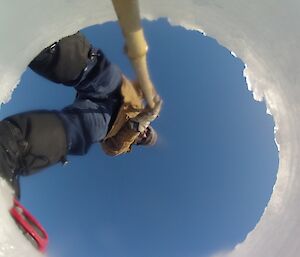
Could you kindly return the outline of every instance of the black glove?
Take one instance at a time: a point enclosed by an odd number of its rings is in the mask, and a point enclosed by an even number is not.
[[[134,118],[130,120],[133,121],[133,122],[138,124],[138,131],[142,133],[143,133],[150,124],[152,122],[157,118],[161,110],[161,108],[163,101],[158,97],[156,97],[155,101],[155,105],[153,109],[149,107],[146,107],[143,112],[142,112]]]

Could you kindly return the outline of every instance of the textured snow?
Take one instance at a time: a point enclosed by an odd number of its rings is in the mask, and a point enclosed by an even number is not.
[[[0,257],[14,257],[29,256],[36,257],[41,256],[25,238],[20,231],[11,217],[8,211],[11,208],[13,199],[12,194],[12,190],[7,186],[6,182],[2,179],[0,179],[0,212],[1,216],[0,221]]]
[[[299,213],[300,191],[299,172],[300,121],[299,117],[300,89],[298,85],[300,78],[300,67],[299,63],[300,55],[299,47],[300,39],[299,20],[300,2],[296,0],[250,0],[141,0],[142,16],[149,19],[155,19],[159,17],[168,17],[172,24],[181,25],[188,29],[198,30],[218,40],[220,44],[226,47],[235,55],[242,59],[246,65],[244,73],[247,79],[248,87],[252,92],[255,100],[265,100],[267,104],[267,111],[273,115],[276,126],[276,141],[280,149],[280,162],[276,185],[269,203],[263,215],[254,230],[250,232],[245,240],[228,253],[221,252],[215,256],[242,257],[299,257],[300,245],[298,241],[300,237],[300,217]],[[1,33],[0,52],[0,102],[5,102],[9,100],[12,93],[28,63],[39,51],[53,41],[90,25],[116,19],[110,1],[106,0],[99,1],[93,0],[58,0],[46,1],[30,0],[24,1],[2,0],[0,11],[0,29]],[[9,206],[10,198],[5,185],[1,182],[0,191],[0,256],[12,257],[27,256],[37,256],[36,251],[23,240],[16,230],[10,218],[2,215]]]

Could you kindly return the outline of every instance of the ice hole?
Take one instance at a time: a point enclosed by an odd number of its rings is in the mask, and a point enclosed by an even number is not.
[[[50,254],[59,252],[59,256],[94,256],[98,252],[107,257],[126,256],[165,256],[208,256],[220,250],[231,249],[245,238],[258,222],[270,198],[275,181],[278,165],[278,154],[274,140],[272,116],[267,115],[264,102],[255,102],[243,76],[244,65],[240,59],[234,57],[214,40],[195,31],[188,31],[181,27],[170,26],[164,18],[156,21],[144,21],[144,26],[149,45],[149,65],[153,81],[164,99],[164,107],[160,118],[156,123],[161,138],[158,146],[152,149],[137,149],[128,155],[113,159],[105,157],[96,145],[86,157],[70,158],[70,165],[64,168],[58,165],[39,174],[22,180],[22,199],[25,205],[36,213],[50,233]],[[23,75],[21,83],[15,91],[12,100],[1,108],[1,118],[14,113],[34,109],[60,109],[72,102],[75,94],[72,89],[50,83],[27,70]],[[119,65],[128,76],[134,78],[128,61],[122,52],[123,40],[116,22],[84,28],[83,32],[95,46],[101,47],[111,61]]]

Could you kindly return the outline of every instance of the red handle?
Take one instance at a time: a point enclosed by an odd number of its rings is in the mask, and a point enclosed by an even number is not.
[[[21,205],[19,201],[16,199],[14,199],[14,205],[11,209],[10,212],[12,216],[18,224],[23,230],[26,233],[35,241],[37,249],[42,252],[44,253],[46,251],[48,244],[48,236],[46,231],[42,226],[30,213],[25,207]]]

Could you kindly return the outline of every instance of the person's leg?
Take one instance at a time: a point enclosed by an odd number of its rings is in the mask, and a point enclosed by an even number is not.
[[[98,49],[92,49],[92,54],[87,66],[82,75],[80,81],[75,85],[75,89],[77,90],[79,98],[83,99],[87,98],[93,101],[105,100],[109,98],[111,95],[116,93],[119,89],[122,83],[123,77],[121,70],[115,65],[110,62],[102,51]]]
[[[93,47],[82,34],[78,33],[64,38],[43,50],[29,65],[31,69],[40,75],[53,82],[60,83],[69,86],[75,87],[78,93],[83,98],[98,99],[105,99],[120,86],[122,79],[122,74],[118,67],[110,63],[109,61],[101,50]]]
[[[0,125],[0,176],[7,181],[10,186],[14,189],[16,197],[18,198],[20,197],[19,180],[18,173],[20,169],[20,163],[19,156],[21,155],[21,151],[20,147],[18,143],[22,137],[17,129],[15,130],[14,126],[7,122],[1,120]]]
[[[40,111],[32,112],[23,113],[11,116],[0,122],[0,176],[4,178],[15,190],[18,196],[18,177],[30,175],[44,168],[64,160],[67,152],[66,132],[61,119],[56,112]]]
[[[66,85],[73,86],[79,78],[81,74],[87,65],[89,58],[89,53],[91,49],[91,45],[81,33],[76,33],[76,34],[63,38],[57,42],[54,43],[39,53],[39,55],[34,58],[29,65],[31,69],[40,75],[53,82],[57,83],[61,83]]]
[[[87,153],[90,147],[94,143],[98,143],[105,138],[118,111],[120,107],[121,101],[118,96],[112,96],[107,99],[99,101],[97,103],[88,99],[78,99],[71,105],[63,109],[59,114],[63,121],[67,132],[68,138],[68,154],[75,155],[83,155]]]

